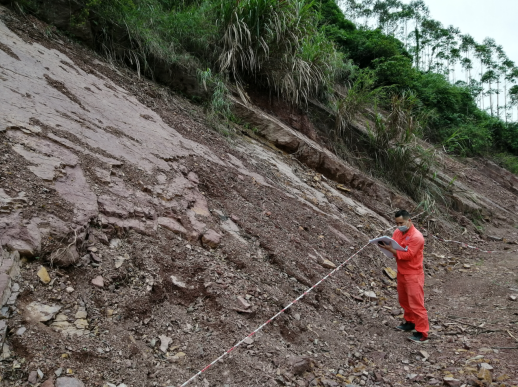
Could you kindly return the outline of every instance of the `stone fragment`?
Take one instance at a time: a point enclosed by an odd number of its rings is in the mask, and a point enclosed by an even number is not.
[[[110,240],[109,245],[109,247],[113,249],[117,249],[120,245],[121,244],[121,240],[117,238],[113,238],[115,239]]]
[[[56,314],[61,310],[61,306],[53,305],[47,305],[34,301],[27,306],[27,310],[30,314],[31,318],[39,322],[44,322],[53,319]]]
[[[254,339],[252,337],[249,337],[245,338],[243,342],[248,345],[250,345],[254,343]]]
[[[323,378],[322,377],[321,382],[324,387],[337,387],[341,385],[337,382],[330,379]]]
[[[39,386],[41,387],[56,387],[54,386],[54,382],[53,378],[48,378],[50,379],[47,379],[44,383]]]
[[[9,308],[10,307],[5,306],[0,309],[0,320],[7,319],[10,317]]]
[[[336,265],[334,263],[327,259],[320,258],[319,257],[318,262],[322,267],[329,269],[335,269],[336,267]]]
[[[42,379],[44,375],[42,371],[39,369],[38,368],[37,372],[39,379]]]
[[[182,281],[177,277],[173,275],[170,276],[172,277],[170,277],[173,284],[174,285],[180,288],[186,289],[185,288],[187,287],[185,282]]]
[[[377,299],[377,296],[374,291],[365,291],[363,294],[365,297],[371,300],[373,300]]]
[[[96,263],[102,263],[102,261],[101,257],[93,252],[91,252],[90,255],[91,259]]]
[[[6,360],[10,358],[11,356],[11,352],[7,343],[4,343],[2,349],[1,360]],[[1,336],[0,338],[1,340]]]
[[[115,268],[119,268],[123,265],[124,261],[128,259],[129,257],[129,255],[127,259],[125,256],[118,256],[115,261]]]
[[[463,264],[463,267],[466,269],[470,269],[471,267],[471,265],[469,264]]]
[[[202,239],[202,243],[207,246],[211,248],[216,248],[221,242],[221,238],[220,234],[219,234],[213,230],[208,230],[203,234]]]
[[[186,357],[186,354],[183,352],[179,352],[170,359],[174,362],[182,360]]]
[[[164,335],[160,335],[162,336],[159,336],[160,342],[160,350],[165,353],[166,353],[169,346],[172,341],[172,339]]]
[[[518,297],[517,295],[509,295],[509,300],[513,301],[517,301]]]
[[[500,242],[503,241],[503,238],[501,237],[488,235],[487,237],[489,240],[496,241]]]
[[[74,317],[77,319],[86,319],[87,317],[87,312],[83,309],[81,309],[77,311]]]
[[[187,230],[176,220],[168,217],[159,217],[158,220],[158,225],[176,234],[183,235],[185,236],[187,234]]]
[[[51,279],[45,267],[41,266],[37,273],[38,277],[39,277],[41,282],[45,284],[46,284],[50,283]]]
[[[489,384],[492,383],[492,375],[490,370],[485,368],[481,368],[477,374],[477,378]]]
[[[449,386],[450,387],[460,387],[462,384],[463,383],[459,380],[452,377],[444,377],[443,380],[445,385]]]
[[[72,245],[67,247],[67,248],[63,250],[59,249],[52,253],[50,258],[50,262],[55,265],[65,267],[75,264],[80,261],[80,257],[75,245]]]
[[[311,370],[312,366],[312,360],[308,357],[292,357],[289,362],[291,367],[291,372],[295,375],[301,375],[305,372],[307,372]]]
[[[493,367],[489,364],[484,362],[479,364],[479,368],[482,369],[493,370]]]
[[[84,329],[88,328],[88,323],[86,319],[77,319],[74,323],[77,329]]]
[[[60,377],[56,380],[55,387],[85,387],[84,383],[77,379],[72,377]]]
[[[101,288],[104,287],[104,281],[102,276],[98,276],[93,279],[92,280],[91,282],[93,285]]]
[[[389,267],[387,267],[383,269],[384,274],[389,278],[392,280],[396,280],[397,276],[397,272],[391,268]]]
[[[38,376],[37,371],[31,371],[28,378],[28,382],[31,384],[36,384],[38,380],[37,378]]]
[[[237,298],[243,308],[246,309],[250,308],[251,304],[248,303],[243,297],[239,296]]]
[[[65,289],[67,293],[72,293],[75,289],[72,287],[68,287]]]
[[[55,322],[60,322],[67,321],[68,319],[68,317],[64,314],[57,314],[55,318]]]

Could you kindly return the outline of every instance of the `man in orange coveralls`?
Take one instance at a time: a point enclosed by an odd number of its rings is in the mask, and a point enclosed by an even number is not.
[[[395,219],[397,227],[392,238],[402,247],[407,247],[407,251],[398,251],[394,249],[389,245],[380,245],[380,247],[389,251],[395,256],[397,264],[397,289],[399,298],[399,302],[404,311],[404,315],[405,323],[396,328],[405,332],[416,331],[409,339],[417,343],[424,343],[428,341],[429,324],[427,312],[424,306],[424,280],[423,261],[424,239],[422,233],[417,230],[412,223],[409,213],[403,209],[395,213]]]

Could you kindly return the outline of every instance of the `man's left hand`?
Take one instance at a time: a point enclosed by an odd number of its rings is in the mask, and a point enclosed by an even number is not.
[[[379,246],[384,249],[390,252],[395,256],[397,256],[397,251],[390,245],[389,244],[383,245],[380,244]]]

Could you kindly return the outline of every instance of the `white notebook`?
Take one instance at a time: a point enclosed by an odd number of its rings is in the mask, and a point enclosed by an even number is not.
[[[399,245],[396,241],[391,238],[387,236],[383,236],[370,240],[369,243],[374,244],[376,244],[381,251],[382,252],[388,257],[390,258],[394,258],[394,256],[390,251],[383,249],[379,247],[378,242],[384,242],[388,244],[389,242],[391,245],[393,249],[400,251],[407,251],[407,248],[404,248]]]

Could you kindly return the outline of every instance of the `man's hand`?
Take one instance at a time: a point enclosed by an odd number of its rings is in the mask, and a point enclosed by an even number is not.
[[[379,244],[379,247],[386,250],[390,252],[396,257],[397,255],[397,250],[396,250],[389,244]]]

